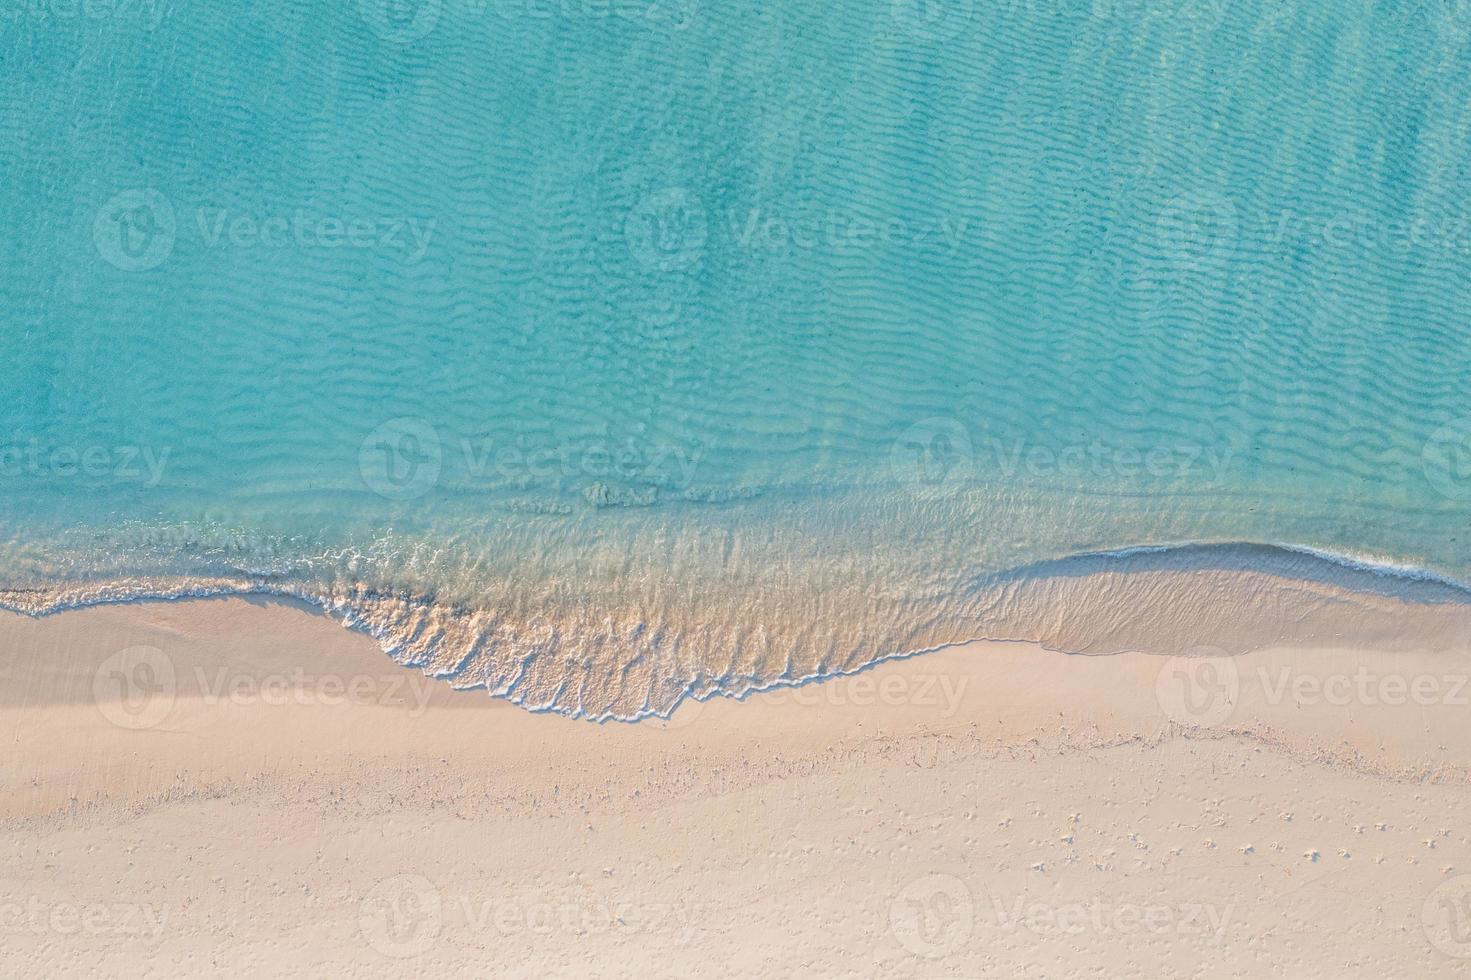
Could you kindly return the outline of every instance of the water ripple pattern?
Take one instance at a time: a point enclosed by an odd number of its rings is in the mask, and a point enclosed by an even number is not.
[[[38,613],[101,600],[239,591],[301,595],[376,635],[399,661],[535,708],[605,719],[667,712],[679,699],[797,681],[980,635],[1049,635],[1051,585],[1020,595],[1017,584],[1077,578],[1097,554],[1155,545],[1218,546],[1285,576],[1309,573],[1283,546],[1364,567],[1414,568],[1452,583],[1471,580],[1465,518],[1471,505],[1471,6],[1453,1],[1139,0],[859,0],[830,7],[693,0],[348,0],[335,4],[25,1],[0,13],[0,311],[0,589],[8,606]]]

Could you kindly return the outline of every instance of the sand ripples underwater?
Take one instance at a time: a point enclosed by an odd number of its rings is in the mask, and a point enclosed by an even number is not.
[[[17,6],[0,20],[0,71],[13,98],[3,126],[0,375],[13,397],[0,407],[0,582],[12,607],[36,611],[104,599],[209,591],[272,591],[311,598],[377,634],[398,659],[536,707],[604,718],[665,711],[680,697],[798,680],[976,636],[1028,636],[1074,651],[1227,643],[1228,622],[1203,598],[1191,636],[1146,615],[1133,625],[1110,620],[1109,588],[1135,589],[1141,601],[1202,594],[1190,576],[1289,584],[1294,598],[1251,635],[1264,643],[1343,590],[1366,596],[1371,633],[1395,602],[1454,618],[1462,597],[1385,596],[1340,563],[1279,550],[1174,551],[1171,568],[1089,565],[1084,553],[1184,542],[1286,544],[1471,579],[1461,528],[1471,494],[1471,353],[1463,311],[1471,307],[1471,174],[1461,162],[1471,113],[1471,20],[1457,3],[1080,2],[865,2],[817,11],[679,0],[632,4],[371,0],[316,10],[265,0],[225,10],[159,2],[84,12],[44,1]]]

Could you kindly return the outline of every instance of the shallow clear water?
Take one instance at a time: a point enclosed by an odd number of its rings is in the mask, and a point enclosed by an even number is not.
[[[602,717],[666,710],[678,696],[857,667],[873,658],[987,633],[986,575],[1080,552],[1189,541],[1279,542],[1471,577],[1462,527],[1471,493],[1471,329],[1470,8],[1451,0],[1412,3],[866,2],[802,9],[744,3],[441,0],[84,6],[26,0],[0,11],[0,260],[0,381],[0,584],[16,608],[203,590],[268,589],[312,597],[380,635],[400,659],[533,705]]]

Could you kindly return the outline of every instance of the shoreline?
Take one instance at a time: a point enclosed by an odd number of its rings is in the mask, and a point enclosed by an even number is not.
[[[1385,649],[1438,649],[1471,657],[1471,586],[1433,570],[1328,552],[1309,546],[1224,542],[1147,545],[1074,554],[982,576],[971,582],[956,619],[978,619],[986,627],[965,635],[795,677],[739,674],[692,676],[679,690],[631,712],[593,711],[557,700],[527,704],[516,677],[502,681],[498,690],[469,670],[489,636],[479,630],[485,613],[403,593],[360,591],[335,597],[249,578],[101,584],[86,596],[48,602],[18,601],[44,590],[0,590],[0,611],[40,620],[100,608],[235,599],[290,605],[371,638],[391,659],[463,689],[481,689],[534,713],[549,712],[600,723],[666,718],[683,703],[720,697],[742,700],[761,693],[859,675],[876,667],[978,643],[1027,642],[1063,654],[1171,653],[1199,649],[1226,655],[1351,635],[1367,646]],[[649,692],[679,683],[674,677],[652,678]],[[1133,615],[1122,621],[1112,607],[1128,602]]]

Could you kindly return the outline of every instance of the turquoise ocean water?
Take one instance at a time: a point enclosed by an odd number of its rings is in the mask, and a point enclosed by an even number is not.
[[[1282,544],[1471,580],[1471,319],[1471,5],[1449,0],[1367,3],[1032,0],[778,4],[670,0],[364,0],[360,3],[10,0],[0,10],[0,312],[0,584],[9,607],[36,612],[107,598],[265,590],[308,597],[378,635],[399,660],[532,706],[604,718],[667,711],[686,690],[702,695],[854,668],[888,655],[987,634],[994,575],[1081,553],[1190,542]]]

